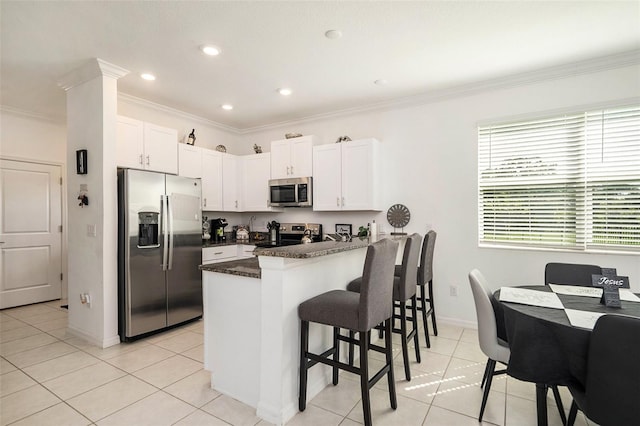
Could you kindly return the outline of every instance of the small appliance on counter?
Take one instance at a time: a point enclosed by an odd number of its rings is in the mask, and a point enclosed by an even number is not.
[[[205,215],[202,219],[202,240],[206,241],[211,239],[210,230],[210,223],[207,217]]]
[[[226,241],[226,238],[224,234],[224,228],[229,225],[224,218],[219,218],[211,220],[211,241],[215,243],[221,243]]]
[[[280,223],[273,221],[267,224],[267,226],[269,237],[269,241],[270,245],[275,246],[279,245],[280,243]]]
[[[239,242],[249,241],[249,233],[245,227],[243,225],[239,225],[236,231],[236,240]]]

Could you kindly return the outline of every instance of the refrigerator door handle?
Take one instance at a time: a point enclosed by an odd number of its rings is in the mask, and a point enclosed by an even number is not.
[[[170,196],[166,196],[168,209],[167,207],[169,222],[169,237],[168,256],[167,269],[170,270],[172,269],[174,245],[173,212],[173,204],[171,200],[170,201]]]
[[[168,249],[169,239],[168,230],[167,215],[168,199],[163,195],[161,195],[161,212],[162,222],[163,242],[163,246],[162,267],[163,271],[167,271]]]

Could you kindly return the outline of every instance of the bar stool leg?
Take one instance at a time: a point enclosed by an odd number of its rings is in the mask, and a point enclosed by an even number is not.
[[[368,349],[368,340],[364,334],[361,331],[359,337],[360,345],[359,343],[360,351],[360,372],[361,390],[364,419],[365,426],[370,426],[372,423],[370,398],[369,394]]]
[[[300,357],[300,379],[299,402],[299,410],[303,412],[306,408],[307,375],[308,368],[306,354],[308,351],[308,337],[309,325],[308,321],[301,321],[301,334]]]
[[[432,280],[430,280],[428,284],[429,292],[429,303],[431,312],[432,324],[435,337],[436,336],[438,336],[437,325],[436,320],[434,303],[433,288]]]
[[[333,355],[333,359],[336,363],[339,362],[339,344],[338,335],[340,331],[340,327],[333,327],[333,347],[334,351]],[[332,382],[334,386],[338,384],[338,379],[339,369],[336,365],[332,367],[333,373],[333,380]]]
[[[400,303],[400,325],[402,350],[403,354],[404,366],[405,376],[407,381],[411,381],[411,377],[408,352],[407,337],[406,311],[406,303]]]
[[[427,315],[427,311],[425,295],[425,286],[420,284],[419,288],[420,296],[419,300],[421,305],[419,309],[421,311],[424,330],[426,345],[427,348],[430,348],[430,341],[428,329]]]
[[[417,311],[417,298],[415,294],[411,299],[411,305],[412,313],[413,337],[415,349],[417,363],[421,363],[420,349],[419,344],[418,322]]]
[[[351,330],[349,330],[349,338],[351,341],[350,343],[349,341],[348,360],[348,364],[352,366],[354,365],[354,343],[352,342],[355,337],[355,332]]]
[[[388,386],[389,390],[390,402],[392,409],[397,409],[397,400],[395,382],[393,362],[392,336],[391,333],[391,319],[389,319],[384,322],[385,333],[386,362],[389,366],[388,379]]]

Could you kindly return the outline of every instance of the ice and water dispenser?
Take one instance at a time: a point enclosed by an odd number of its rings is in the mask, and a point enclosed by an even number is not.
[[[138,212],[138,247],[142,248],[147,247],[159,247],[159,213],[153,212]]]

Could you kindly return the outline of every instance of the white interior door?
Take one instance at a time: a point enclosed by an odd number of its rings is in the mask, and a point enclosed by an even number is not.
[[[5,308],[57,299],[61,297],[62,266],[61,257],[61,170],[59,166],[0,159],[0,308]]]

